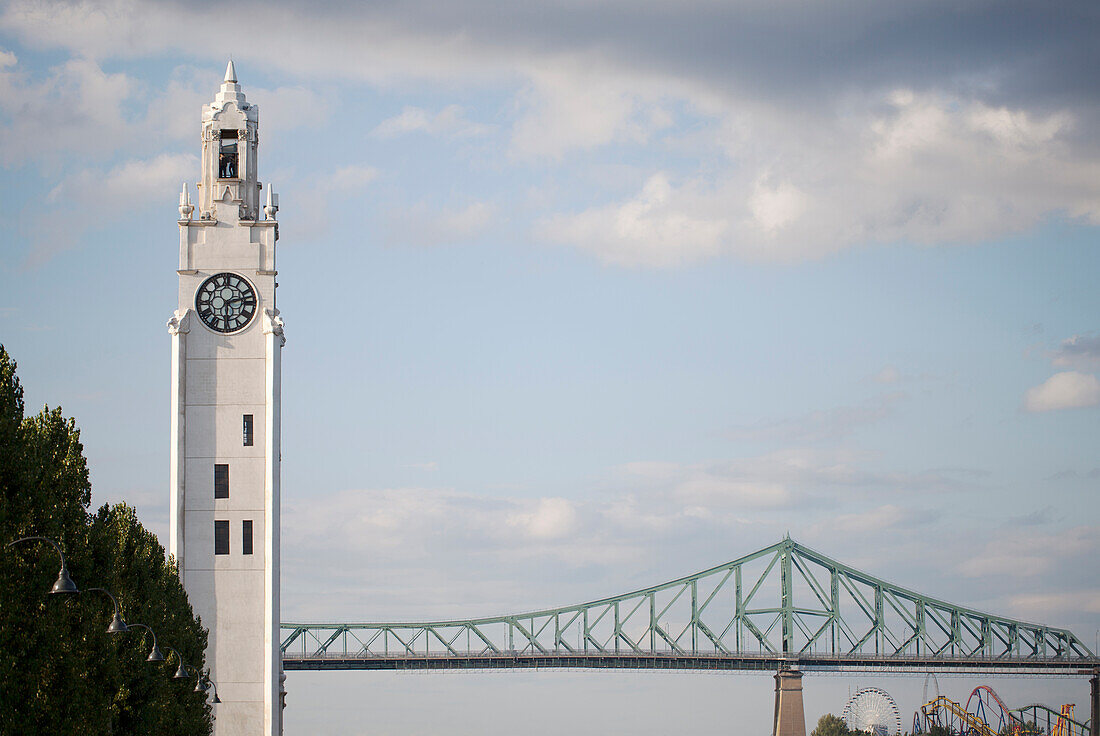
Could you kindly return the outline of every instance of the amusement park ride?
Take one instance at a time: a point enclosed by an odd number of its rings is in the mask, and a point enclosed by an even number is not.
[[[942,695],[923,705],[913,716],[913,734],[931,733],[935,725],[954,733],[977,736],[1037,736],[1042,733],[1054,736],[1089,736],[1091,720],[1081,722],[1074,719],[1074,704],[1063,704],[1059,712],[1041,704],[1033,704],[1010,710],[991,687],[981,685],[972,690],[965,709],[958,703]]]
[[[1041,703],[1010,709],[991,687],[980,685],[972,690],[965,706],[939,693],[938,682],[933,674],[925,679],[924,704],[914,714],[910,734],[956,734],[960,736],[1089,736],[1091,720],[1083,722],[1074,719],[1074,704],[1064,704],[1058,712]],[[900,712],[893,698],[884,690],[874,687],[862,688],[851,696],[844,708],[842,717],[850,729],[880,736],[894,736],[901,733]],[[935,696],[928,699],[929,679],[934,683]]]

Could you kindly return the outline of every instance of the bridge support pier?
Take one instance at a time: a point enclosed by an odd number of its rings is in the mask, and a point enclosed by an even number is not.
[[[806,736],[806,730],[802,691],[802,673],[794,670],[779,670],[775,676],[775,706],[773,722],[773,736]]]
[[[1100,670],[1095,670],[1090,680],[1090,701],[1091,711],[1090,736],[1100,736]]]

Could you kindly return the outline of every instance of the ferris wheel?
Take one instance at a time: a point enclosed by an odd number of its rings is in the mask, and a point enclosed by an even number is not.
[[[868,732],[880,736],[893,736],[901,732],[900,713],[894,700],[886,691],[875,687],[859,689],[849,700],[843,710],[842,717],[850,729]]]

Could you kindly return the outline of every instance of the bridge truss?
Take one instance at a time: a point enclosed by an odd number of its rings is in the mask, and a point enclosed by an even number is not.
[[[284,669],[431,669],[568,667],[686,669],[771,669],[794,665],[807,669],[888,669],[1029,671],[1074,674],[1098,664],[1094,654],[1070,631],[1005,618],[954,605],[887,582],[847,566],[788,539],[731,562],[655,586],[578,605],[519,614],[474,619],[395,623],[282,623]]]

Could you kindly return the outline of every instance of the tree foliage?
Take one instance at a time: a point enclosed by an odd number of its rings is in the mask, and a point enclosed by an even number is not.
[[[108,596],[88,590],[97,586],[113,592],[128,623],[143,623],[152,628],[166,656],[169,646],[179,651],[193,672],[203,667],[207,635],[192,611],[174,566],[155,536],[141,525],[133,509],[122,503],[90,513],[91,489],[87,464],[74,420],[48,406],[35,416],[24,416],[23,394],[12,359],[0,344],[0,545],[25,536],[44,536],[60,543],[72,577],[83,592],[78,595],[47,595],[61,566],[53,548],[41,541],[0,548],[0,734],[58,733],[103,734],[210,734],[213,717],[205,695],[193,691],[195,680],[180,682],[170,679],[179,663],[173,655],[164,663],[145,662],[153,641],[138,627],[126,634],[107,634],[113,608]]]
[[[836,715],[830,713],[826,713],[820,717],[816,727],[811,731],[811,736],[847,736],[850,732],[844,720]]]
[[[850,729],[845,721],[840,717],[830,713],[826,713],[820,717],[816,727],[812,731],[810,736],[862,736],[865,734],[871,735],[864,731]]]

